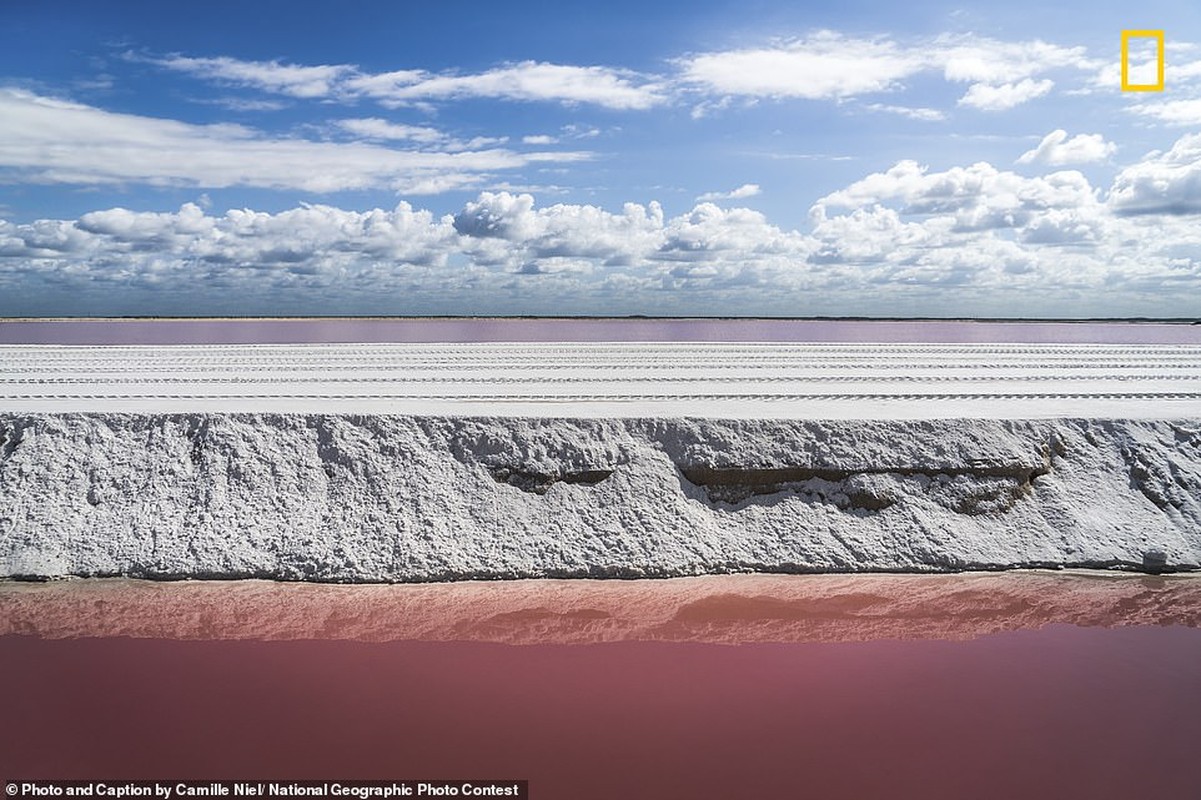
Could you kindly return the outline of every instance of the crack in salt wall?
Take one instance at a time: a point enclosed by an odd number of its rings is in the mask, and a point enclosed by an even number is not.
[[[714,469],[702,466],[681,467],[681,475],[691,484],[703,487],[710,502],[745,507],[745,501],[782,493],[797,493],[807,502],[833,503],[837,508],[878,512],[900,502],[905,495],[923,492],[956,513],[978,515],[1007,511],[1033,490],[1032,480],[1048,473],[1050,468],[1038,470],[1017,466],[1000,465],[996,467],[927,469],[908,467],[884,467],[873,469],[851,470],[816,467],[792,467],[761,469]]]
[[[0,464],[3,464],[12,454],[20,443],[22,428],[18,422],[14,421],[3,424],[0,428]]]
[[[596,469],[577,471],[561,471],[554,474],[546,474],[522,470],[518,467],[490,467],[489,471],[497,482],[512,485],[524,491],[543,495],[556,483],[595,485],[610,477],[614,470],[610,469]]]
[[[314,581],[419,581],[473,578],[667,576],[727,572],[937,571],[1042,566],[1118,567],[1158,572],[1201,566],[1201,425],[1196,421],[1021,420],[819,421],[662,419],[548,419],[222,414],[147,415],[0,415],[0,576],[258,577]]]

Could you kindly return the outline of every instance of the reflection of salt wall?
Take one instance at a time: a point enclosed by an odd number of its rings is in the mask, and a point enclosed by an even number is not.
[[[944,570],[1042,565],[1121,566],[1159,570],[1201,566],[1201,422],[1063,420],[803,421],[477,419],[304,415],[0,415],[0,576],[125,575],[156,577],[261,577],[326,581],[412,581],[487,577],[684,575],[728,571]]]
[[[490,641],[514,644],[577,644],[635,640],[724,643],[876,640],[902,638],[966,639],[1006,630],[1032,629],[1055,623],[1083,626],[1164,625],[1201,626],[1201,580],[1196,576],[1143,576],[1074,572],[1028,571],[947,575],[754,575],[708,576],[660,581],[547,580],[358,586],[257,581],[150,582],[119,579],[61,582],[0,584],[0,636],[15,633],[51,638],[124,636],[178,639],[351,639],[360,640]]]

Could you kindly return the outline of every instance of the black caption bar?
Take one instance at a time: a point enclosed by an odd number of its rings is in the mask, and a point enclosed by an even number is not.
[[[329,800],[387,800],[394,798],[510,798],[528,800],[528,780],[465,780],[341,781],[86,781],[6,781],[5,798],[98,798],[102,800],[185,800],[196,798],[313,798]]]

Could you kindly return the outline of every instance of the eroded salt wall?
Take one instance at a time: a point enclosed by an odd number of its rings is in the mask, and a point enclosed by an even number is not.
[[[1201,421],[1036,420],[828,421],[615,420],[216,414],[154,415],[0,415],[0,576],[256,577],[324,581],[416,581],[498,577],[687,575],[731,571],[947,570],[1055,565],[1174,570],[1201,567]]]

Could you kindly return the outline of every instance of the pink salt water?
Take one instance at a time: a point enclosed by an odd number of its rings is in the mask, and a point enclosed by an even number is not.
[[[151,584],[128,580],[0,585],[0,778],[526,778],[534,798],[851,798],[1176,797],[1197,795],[1196,755],[1201,729],[1201,579],[1081,574],[1017,573],[949,576],[737,576],[638,582],[555,581],[407,586],[314,586],[260,582]]]
[[[1181,344],[1201,344],[1201,325],[1180,323],[1081,321],[1068,322],[935,320],[692,319],[634,318],[282,318],[274,319],[34,319],[0,320],[0,344],[154,345],[165,344],[431,342],[586,342],[591,341],[738,342],[855,342]]]

